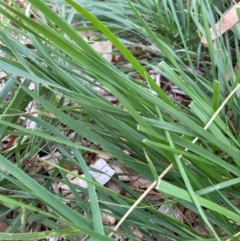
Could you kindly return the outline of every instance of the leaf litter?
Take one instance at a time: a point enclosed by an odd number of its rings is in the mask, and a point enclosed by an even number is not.
[[[127,183],[131,188],[140,194],[150,186],[151,182],[139,176],[132,170],[124,168],[116,164],[108,164],[108,159],[112,158],[100,148],[101,154],[86,152],[84,156],[86,161],[91,169],[90,173],[96,182],[107,187],[115,192],[128,197],[133,197],[128,193],[116,182],[112,178],[115,177],[121,182]],[[175,218],[179,221],[193,227],[201,233],[205,232],[196,214],[192,210],[181,207],[173,206],[171,211],[168,205],[155,206],[165,200],[157,190],[152,190],[146,197],[146,201],[160,212]],[[38,165],[47,161],[54,164],[61,164],[62,154],[53,146],[50,148],[55,151],[50,154],[41,156],[37,155],[28,160],[24,160],[23,164],[29,174],[36,174],[44,169],[51,175],[54,170],[49,164]],[[171,98],[184,105],[189,105],[192,101],[187,95],[162,76],[159,71],[152,69],[148,69],[149,74],[156,82]],[[97,41],[91,44],[93,48],[105,58],[109,62],[116,65],[124,61],[118,53],[113,53],[114,48],[109,40]],[[240,4],[236,4],[223,18],[223,19],[216,24],[217,36],[222,35],[236,24],[238,20],[235,9],[240,7]],[[87,182],[77,177],[79,175],[83,175],[73,165],[70,169],[66,164],[66,169],[71,170],[74,175],[68,173],[66,177],[72,184],[83,188],[87,188]],[[139,43],[137,47],[130,46],[129,49],[133,52],[139,49],[142,51],[142,55],[137,56],[139,60],[147,60],[155,50],[154,47]],[[52,183],[52,188],[55,193],[65,196],[71,199],[71,192],[69,186],[60,180]],[[17,146],[17,136],[9,135],[2,140],[2,150],[7,151]],[[111,216],[110,210],[103,210],[102,219],[103,223],[111,228],[116,223],[116,219]],[[106,91],[98,87],[94,87],[97,92],[104,96],[110,102],[114,104],[119,104],[117,99]],[[33,232],[40,231],[43,227],[38,222],[28,223],[27,228],[29,232]],[[37,112],[37,108],[34,102],[30,102],[25,113]],[[1,90],[4,88],[7,74],[0,70]],[[129,76],[142,83],[146,83],[138,74],[129,72]],[[138,239],[143,239],[142,233],[131,225],[131,229]],[[28,120],[24,126],[29,129],[36,129],[36,123]],[[9,225],[0,220],[0,232],[4,232]],[[215,41],[217,37],[211,28],[210,33],[212,41]],[[94,144],[83,138],[84,146],[91,146]],[[85,38],[87,42],[95,36],[88,33]],[[48,241],[56,241],[65,240],[60,237],[58,238],[49,238]],[[207,47],[206,37],[202,37],[202,44]],[[120,236],[115,235],[115,240],[127,240]],[[25,44],[28,45],[32,43],[27,39]],[[37,178],[36,181],[40,183],[44,181]],[[125,64],[122,66],[125,68],[131,67]],[[24,4],[24,1],[19,1],[19,4]],[[2,51],[0,55],[4,56]],[[74,132],[69,134],[73,136]],[[20,118],[24,121],[24,117]],[[34,86],[29,87],[34,89]],[[201,74],[204,75],[203,71]],[[221,28],[219,27],[221,23]]]

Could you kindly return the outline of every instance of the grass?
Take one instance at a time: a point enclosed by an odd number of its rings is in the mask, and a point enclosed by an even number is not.
[[[0,68],[7,74],[6,83],[0,93],[1,106],[0,133],[2,139],[8,135],[18,138],[16,143],[2,149],[0,158],[1,172],[0,219],[7,227],[0,235],[0,240],[47,240],[51,237],[65,237],[65,240],[113,240],[118,236],[133,240],[238,240],[240,231],[239,198],[240,167],[239,156],[239,71],[233,68],[239,65],[238,26],[216,40],[216,52],[209,36],[209,30],[230,6],[222,1],[143,1],[118,1],[112,0],[107,3],[100,1],[44,1],[28,0],[23,7],[13,2],[12,6],[1,1],[0,12],[2,18],[0,32],[0,48],[4,55],[0,60]],[[142,192],[119,180],[117,174],[111,178],[129,195],[124,195],[98,183],[92,177],[85,157],[86,153],[104,154],[108,156],[110,164],[115,164],[129,171],[128,175],[143,177],[153,184],[148,190]],[[89,31],[95,35],[93,41],[110,40],[114,46],[114,54],[120,56],[121,62],[114,64],[110,63],[92,48],[78,33]],[[164,90],[163,85],[159,86],[148,71],[154,70],[166,81],[183,92],[185,97],[192,100],[188,106],[169,96]],[[53,185],[59,182],[68,185],[73,198],[53,192]],[[88,182],[88,188],[84,189],[70,182],[66,174],[71,174]],[[97,87],[117,98],[119,105],[113,104],[96,91]],[[117,219],[116,227],[102,223],[103,212]],[[151,189],[162,198],[155,204],[151,203],[147,198]],[[184,213],[187,209],[196,215],[194,222],[189,223]],[[177,206],[186,221],[179,220],[173,212]],[[208,39],[208,48],[204,48],[199,40],[203,34]],[[169,216],[157,209],[162,205],[169,207]],[[55,162],[46,162],[43,157],[47,154],[51,154]],[[28,163],[35,159],[35,169],[31,173]],[[79,172],[75,173],[63,164],[73,165]],[[47,172],[42,166],[50,165],[53,172]],[[24,112],[30,102],[33,106],[29,113]],[[61,153],[61,160],[54,158],[57,151]],[[34,124],[33,128],[27,128],[27,120]],[[87,146],[82,143],[86,139],[91,143]],[[148,57],[141,58],[146,52],[150,53]],[[140,232],[139,237],[134,231],[133,227]],[[29,89],[30,83],[34,83],[33,90]],[[25,46],[28,41],[32,47]],[[68,138],[70,132],[74,137]],[[34,228],[31,232],[31,223]]]

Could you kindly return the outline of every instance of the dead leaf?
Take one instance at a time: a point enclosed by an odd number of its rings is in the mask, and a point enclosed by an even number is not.
[[[105,214],[106,213],[102,213],[101,215],[103,223],[103,224],[107,225],[111,224],[109,225],[113,225],[116,221],[116,217],[115,219],[113,216]],[[109,210],[105,210],[107,212],[111,212]]]
[[[136,228],[132,226],[130,226],[130,228],[135,236],[141,240],[143,239],[143,236],[141,232]]]
[[[90,167],[91,167],[99,171],[100,172],[90,171],[90,173],[95,180],[99,183],[103,185],[107,183],[115,173],[115,172],[107,163],[104,159],[100,158],[94,163],[96,164],[91,164]],[[87,182],[81,179],[79,179],[79,185],[84,188],[87,188]],[[83,174],[82,176],[84,176]]]
[[[5,231],[8,227],[8,225],[2,221],[0,219],[0,232],[5,232]]]
[[[131,179],[128,174],[124,175],[125,172],[118,166],[113,164],[111,164],[111,167],[114,169],[117,174],[121,174],[123,175],[118,175],[118,179],[123,182],[127,182],[131,181]]]
[[[62,154],[60,152],[56,152],[42,157],[40,158],[39,159],[39,160],[45,162],[43,161],[47,161],[54,164],[54,165],[59,163],[60,158],[61,160]],[[43,165],[44,170],[47,171],[49,171],[47,172],[51,175],[53,171],[53,166],[47,163],[44,164],[46,165]]]
[[[67,174],[66,176],[71,183],[77,185],[78,185],[79,180],[80,179],[75,176],[76,175],[77,175],[78,174],[78,170],[73,170],[75,171],[72,171],[75,175],[70,174]],[[62,193],[65,194],[70,192],[70,190],[69,186],[60,182],[59,182],[57,186],[59,190],[60,187],[62,189]]]
[[[190,224],[194,223],[195,220],[197,216],[196,217],[196,213],[195,213],[189,209],[188,208],[184,214],[184,216],[187,222]]]
[[[112,43],[108,40],[106,41],[101,41],[93,43],[92,46],[95,50],[99,53],[109,62],[113,61],[112,60]]]
[[[153,183],[144,178],[140,177],[141,178],[136,178],[132,179],[133,184],[135,188],[142,189],[146,189]]]
[[[2,79],[6,77],[7,75],[5,72],[1,71],[0,72],[0,79]]]
[[[113,180],[109,180],[111,181],[107,182],[106,187],[108,188],[116,193],[123,195],[124,193],[124,188],[120,185],[114,181]]]
[[[169,208],[169,206],[164,204],[165,205],[163,205],[157,210],[161,212],[161,213],[165,213],[164,214],[173,218],[175,218],[179,220],[181,222],[183,222],[183,216],[179,209],[175,206],[172,207],[173,212],[173,214]],[[174,213],[174,217],[173,215]]]
[[[221,17],[220,21],[218,21],[215,25],[216,35],[215,32],[211,27],[209,30],[212,41],[216,40],[216,38],[222,35],[227,31],[233,27],[239,20],[237,14],[236,9],[240,7],[240,3],[237,3],[225,14]],[[206,47],[208,46],[207,39],[203,35],[201,39],[202,44]]]

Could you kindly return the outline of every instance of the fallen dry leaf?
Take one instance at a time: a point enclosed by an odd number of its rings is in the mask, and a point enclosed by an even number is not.
[[[148,180],[144,178],[140,177],[141,178],[133,178],[132,181],[134,187],[140,189],[146,189],[153,183]]]
[[[107,183],[115,173],[115,172],[107,163],[104,159],[100,158],[94,163],[89,166],[97,170],[95,171],[90,171],[90,173],[92,176],[96,181],[97,182],[103,185]],[[79,179],[79,185],[84,188],[87,188],[87,182],[81,179]],[[98,169],[99,172],[97,172]],[[84,176],[83,174],[82,176]]]
[[[0,79],[2,79],[6,77],[7,75],[5,72],[1,71],[0,72]]]
[[[129,174],[124,175],[125,172],[122,170],[122,168],[117,165],[111,164],[111,168],[113,168],[118,175],[119,173],[118,178],[119,180],[123,182],[127,182],[131,181],[131,177],[130,179]]]
[[[196,213],[195,213],[189,209],[188,208],[184,214],[184,216],[187,222],[190,224],[194,223],[195,220],[197,216]]]
[[[113,61],[112,60],[112,44],[111,42],[107,40],[108,41],[101,41],[93,43],[92,46],[95,50],[99,53],[109,62]]]
[[[123,195],[124,193],[124,188],[120,185],[114,181],[113,180],[109,180],[111,181],[107,182],[106,187],[108,188],[116,193]]]
[[[132,226],[130,226],[130,228],[135,236],[140,239],[142,240],[144,238],[141,232],[136,228]]]
[[[57,186],[59,190],[60,187],[62,189],[62,193],[64,194],[69,193],[70,189],[69,186],[60,182],[59,182]],[[80,179],[71,174],[67,174],[66,176],[71,183],[77,185],[78,185],[79,180]],[[73,170],[75,171],[71,171],[76,175],[78,174],[78,171],[77,170]]]
[[[211,27],[209,30],[212,41],[216,40],[216,38],[222,35],[227,31],[233,27],[239,20],[237,14],[236,9],[240,7],[240,3],[236,3],[226,14],[225,13],[222,17],[220,21],[219,21],[215,24],[215,28],[217,35],[216,35],[214,30]],[[206,47],[208,46],[207,39],[203,35],[201,39],[202,44]]]
[[[172,212],[171,211],[168,206],[169,205],[165,205],[165,204],[161,206],[158,210],[159,211],[162,213],[163,213],[168,216],[172,217],[177,219],[181,222],[183,222],[183,216],[182,214],[178,208],[174,206],[172,208],[174,215],[174,217],[173,216]]]
[[[116,220],[117,219],[112,216],[108,215],[104,213],[101,214],[101,215],[103,223],[103,224],[108,225],[109,224],[113,225],[116,221]],[[108,210],[104,210],[109,213],[111,211]]]
[[[8,227],[8,225],[2,221],[0,221],[0,232],[5,232],[5,231]]]

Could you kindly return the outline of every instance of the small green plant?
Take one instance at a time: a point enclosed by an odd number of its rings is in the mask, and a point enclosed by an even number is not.
[[[9,226],[0,236],[0,240],[38,240],[64,236],[68,240],[114,240],[112,233],[134,240],[222,240],[238,238],[240,218],[239,211],[240,164],[239,159],[239,71],[234,72],[234,65],[239,65],[238,26],[229,34],[219,37],[214,47],[209,36],[209,27],[213,27],[220,11],[227,7],[210,1],[114,1],[54,1],[28,0],[24,9],[12,0],[12,6],[1,0],[0,13],[3,17],[0,27],[0,49],[4,55],[0,59],[0,67],[7,75],[7,81],[0,94],[1,105],[0,134],[2,139],[8,135],[17,137],[17,143],[10,148],[2,149],[0,158],[1,172],[1,190],[8,195],[0,195],[1,219]],[[162,195],[162,201],[155,206],[143,199],[139,193],[114,177],[115,181],[127,192],[128,196],[116,193],[92,179],[89,168],[83,157],[87,151],[109,154],[110,162],[135,171],[137,175],[151,181]],[[53,156],[57,148],[63,160],[75,166],[84,174],[89,187],[85,189],[71,183],[66,177],[67,173],[78,176],[60,164],[52,164],[52,172],[28,173],[24,164],[42,151]],[[98,39],[109,39],[114,46],[115,52],[122,56],[124,64],[116,66],[106,60],[98,53],[79,35],[79,31],[95,31]],[[148,73],[150,68],[158,72],[163,78],[183,92],[192,102],[186,106],[169,97]],[[202,229],[198,230],[186,221],[182,222],[173,215],[167,215],[157,209],[166,204],[173,214],[173,207],[185,208],[195,213]],[[139,203],[124,220],[117,232],[112,227],[103,224],[101,214],[106,213],[120,221],[137,199]],[[72,199],[54,193],[50,187],[56,180],[68,185],[73,195]],[[147,60],[140,61],[129,50],[134,44],[141,49],[141,53],[154,47],[157,51]],[[113,104],[96,91],[96,87],[108,92],[118,100],[119,105]],[[31,221],[40,224],[42,229],[31,233],[28,228]],[[83,138],[100,147],[100,151],[82,144]],[[204,49],[199,41],[202,35],[206,36],[209,46]],[[141,76],[142,83],[132,77],[130,70]],[[35,106],[33,112],[25,113],[30,102]],[[131,227],[135,227],[143,235],[138,238]],[[70,140],[65,134],[68,130],[74,135]],[[34,123],[34,128],[27,128],[27,121]],[[50,165],[39,158],[39,165]],[[121,68],[127,63],[131,65],[130,69]],[[39,177],[44,180],[41,185],[36,181]],[[32,82],[33,88],[28,88]]]

